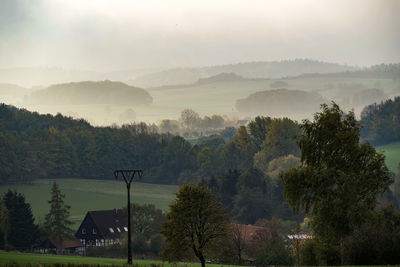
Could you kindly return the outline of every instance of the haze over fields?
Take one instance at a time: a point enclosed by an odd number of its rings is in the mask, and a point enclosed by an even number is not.
[[[4,0],[0,4],[0,101],[43,113],[60,113],[77,118],[83,118],[96,125],[109,125],[144,121],[157,124],[164,119],[178,120],[183,109],[191,108],[202,116],[225,115],[233,120],[251,118],[257,115],[286,116],[298,120],[309,118],[322,102],[337,101],[345,110],[354,109],[357,115],[365,105],[400,95],[399,68],[400,56],[399,1],[358,0],[354,1],[212,1],[191,2],[183,1],[94,1]],[[89,84],[99,87],[95,94]],[[321,74],[339,73],[333,76]],[[130,93],[120,90],[135,90]],[[309,103],[312,94],[313,104]],[[382,75],[386,71],[391,75]],[[288,95],[282,98],[282,92]],[[251,99],[257,99],[256,105]]]
[[[16,261],[14,251],[83,255],[93,257],[127,258],[155,260],[144,265],[186,265],[198,260],[202,267],[226,265],[279,266],[400,266],[400,0],[61,0],[0,0],[0,256],[0,264],[36,264],[25,254]],[[50,266],[48,256],[42,255],[40,264],[53,267],[72,263],[66,260]]]

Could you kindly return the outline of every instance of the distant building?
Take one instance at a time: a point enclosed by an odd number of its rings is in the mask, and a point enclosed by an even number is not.
[[[106,246],[120,243],[123,234],[128,232],[127,223],[127,216],[123,213],[121,209],[116,209],[110,210],[89,211],[86,215],[80,226],[74,236],[79,239],[85,247],[90,246]]]
[[[83,255],[84,253],[84,246],[80,240],[74,239],[62,240],[62,243],[58,242],[53,238],[47,238],[41,245],[39,249],[38,248],[38,252],[43,253],[50,253],[59,254],[57,253],[66,254],[76,254]]]
[[[271,237],[271,234],[267,228],[248,224],[249,225],[239,224],[233,224],[233,226],[235,238],[239,238],[239,237],[246,243],[255,243],[259,241],[259,240],[263,240],[267,239]]]
[[[301,240],[312,239],[312,235],[305,233],[301,233],[299,234],[295,234],[287,235],[287,237],[291,240]]]
[[[249,122],[251,120],[247,119],[242,119],[244,120],[237,120],[236,125],[237,126],[246,126]]]

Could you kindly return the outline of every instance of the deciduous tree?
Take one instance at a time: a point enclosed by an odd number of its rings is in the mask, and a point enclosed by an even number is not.
[[[196,257],[200,260],[202,267],[204,267],[207,256],[219,249],[215,247],[216,241],[226,236],[229,228],[229,219],[221,205],[216,199],[211,190],[205,187],[196,185],[182,185],[176,195],[176,199],[170,206],[170,211],[167,215],[167,222],[163,224],[164,229],[162,233],[166,236],[166,247],[163,253],[163,258],[170,261],[189,259]]]
[[[376,152],[374,148],[368,143],[360,143],[360,126],[352,112],[345,113],[333,102],[331,106],[322,105],[322,112],[314,114],[314,122],[305,120],[301,126],[303,132],[299,141],[299,146],[301,150],[301,165],[285,173],[282,177],[286,199],[295,211],[302,211],[312,216],[312,224],[314,235],[318,238],[322,239],[331,244],[343,244],[343,238],[350,233],[352,229],[363,221],[364,214],[375,208],[377,196],[383,193],[392,182],[389,171],[384,162],[384,155]]]

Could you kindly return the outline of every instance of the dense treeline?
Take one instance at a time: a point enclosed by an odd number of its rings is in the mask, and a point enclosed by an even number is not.
[[[296,123],[288,119],[272,119],[268,117],[258,117],[246,127],[241,126],[231,141],[233,132],[228,128],[219,134],[199,139],[198,145],[192,145],[182,137],[168,134],[158,134],[155,129],[143,123],[118,127],[93,127],[83,120],[76,120],[60,115],[41,115],[6,105],[0,105],[0,132],[1,162],[3,167],[0,171],[0,180],[1,184],[27,182],[39,177],[58,178],[68,177],[101,178],[110,178],[116,168],[143,168],[145,175],[142,180],[146,182],[170,184],[194,183],[203,180],[208,183],[213,181],[221,187],[213,186],[226,206],[231,209],[237,219],[244,222],[251,222],[280,213],[291,214],[283,204],[278,176],[280,172],[295,165],[298,161],[299,152],[295,138],[299,130]],[[275,207],[275,211],[264,208],[250,217],[241,214],[243,210],[260,205]],[[229,188],[233,188],[228,192],[221,192]],[[281,207],[284,211],[277,212]]]
[[[366,106],[363,110],[361,114],[361,125],[363,126],[361,130],[361,136],[364,140],[368,140],[371,144],[376,145],[381,145],[389,143],[394,142],[400,141],[400,97],[395,97],[394,100],[390,99],[386,101],[379,104],[374,104]]]
[[[202,182],[212,188],[220,200],[231,212],[234,218],[241,222],[254,223],[260,219],[275,216],[286,219],[294,219],[290,210],[284,202],[279,174],[299,164],[300,151],[296,139],[300,132],[299,124],[289,119],[274,119],[267,117],[257,117],[246,126],[239,127],[236,132],[228,128],[215,135],[200,138],[195,146],[179,136],[174,136],[168,133],[159,134],[156,129],[143,123],[127,125],[120,127],[93,127],[84,120],[76,120],[60,115],[41,115],[6,105],[0,105],[0,160],[2,168],[0,172],[0,184],[28,182],[36,178],[61,178],[65,177],[110,179],[115,168],[143,168],[145,175],[142,181],[152,183],[177,184]],[[188,120],[188,126],[193,120]],[[249,214],[246,210],[254,211]]]
[[[51,177],[55,178],[70,177],[103,178],[111,178],[112,171],[117,168],[128,167],[141,167],[147,171],[155,166],[159,166],[163,161],[168,161],[168,157],[163,157],[162,152],[177,139],[185,141],[178,137],[174,138],[168,135],[160,135],[145,124],[127,125],[120,128],[114,127],[95,128],[83,120],[74,120],[59,114],[55,116],[49,115],[42,115],[2,104],[0,108],[0,132],[1,162],[3,167],[0,172],[0,183],[24,182],[40,177]]]

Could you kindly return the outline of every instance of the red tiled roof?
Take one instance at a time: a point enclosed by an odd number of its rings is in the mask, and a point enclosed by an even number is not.
[[[265,239],[270,237],[271,235],[267,228],[251,225],[235,224],[233,225],[235,234],[240,234],[242,239],[246,242],[254,242],[261,239]]]
[[[48,238],[49,241],[52,245],[58,249],[74,248],[79,247],[83,247],[83,245],[80,241],[76,239],[64,240],[62,241],[61,248],[59,242],[57,242],[55,238]]]

